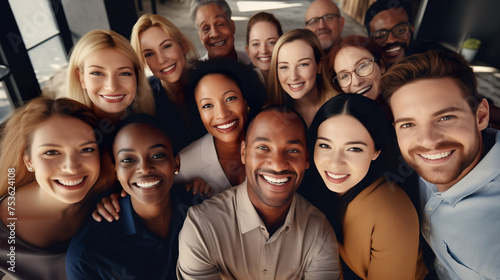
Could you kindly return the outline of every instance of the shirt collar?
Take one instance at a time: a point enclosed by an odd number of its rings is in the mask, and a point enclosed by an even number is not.
[[[247,179],[243,183],[235,187],[236,189],[236,208],[238,219],[239,227],[242,234],[244,234],[256,228],[265,227],[264,223],[257,212],[248,195],[247,186]],[[285,230],[288,232],[290,229],[295,217],[296,194],[293,194],[292,201],[284,223],[277,231],[278,232]]]

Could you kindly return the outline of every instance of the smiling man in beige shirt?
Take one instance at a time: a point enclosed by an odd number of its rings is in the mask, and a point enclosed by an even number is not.
[[[226,191],[190,209],[179,237],[179,257],[177,269],[179,279],[339,279],[341,275],[337,243],[334,232],[324,215],[316,208],[295,192],[302,180],[309,163],[305,132],[306,125],[298,114],[282,107],[273,107],[263,110],[249,125],[246,138],[241,147],[241,155],[245,168],[247,178],[244,183]]]

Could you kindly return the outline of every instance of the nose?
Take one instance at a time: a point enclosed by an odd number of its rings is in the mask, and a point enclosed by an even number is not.
[[[431,124],[427,125],[420,125],[418,132],[417,141],[417,143],[421,146],[425,148],[431,149],[433,148],[439,143],[443,140],[443,134],[438,126]]]
[[[158,61],[160,64],[168,60],[168,57],[166,53],[164,52],[160,52],[158,56],[159,57],[159,61]]]
[[[282,171],[287,170],[289,166],[288,161],[286,155],[281,152],[274,152],[268,159],[268,167],[272,170],[278,172]]]
[[[330,155],[329,161],[330,166],[334,167],[338,167],[341,166],[345,163],[344,158],[344,154],[342,150],[336,150],[338,151],[333,151]]]
[[[210,30],[209,35],[211,38],[215,38],[219,36],[220,33],[217,27],[215,26],[211,26]]]
[[[318,25],[318,29],[324,29],[326,26],[325,21],[322,17],[321,19],[320,17]]]
[[[138,173],[147,174],[155,170],[154,169],[154,168],[150,161],[146,159],[143,159],[138,163],[137,170]]]
[[[215,107],[216,114],[216,118],[219,119],[223,119],[227,118],[230,114],[230,110],[227,109],[225,105],[219,105]]]
[[[119,89],[120,85],[119,84],[118,77],[114,76],[115,75],[110,75],[107,80],[106,82],[106,86],[109,90],[113,92]]]
[[[292,81],[294,81],[298,79],[299,77],[298,69],[294,67],[293,66],[290,70],[290,77]]]
[[[259,49],[259,52],[263,54],[269,53],[270,51],[268,49],[268,44],[266,43],[262,43]]]
[[[389,32],[388,36],[385,42],[383,43],[386,45],[390,43],[393,43],[397,41],[399,39],[391,32]]]
[[[361,77],[354,72],[355,73],[351,73],[351,86],[353,87],[360,86],[364,81],[364,77]]]
[[[67,154],[65,157],[61,167],[62,171],[63,171],[69,174],[76,174],[79,170],[81,166],[81,161],[78,155],[72,154]]]

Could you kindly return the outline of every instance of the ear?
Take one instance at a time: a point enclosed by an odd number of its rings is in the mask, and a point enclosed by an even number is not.
[[[480,131],[486,128],[489,124],[489,105],[486,99],[483,98],[479,104],[478,103],[478,107],[476,111],[476,118],[477,126],[479,130]]]
[[[310,155],[309,151],[307,151],[306,156],[306,165],[305,169],[308,169],[310,165]]]
[[[83,76],[83,72],[82,74],[78,68],[75,71],[75,73],[78,79],[80,80],[80,84],[83,89],[87,89],[86,86],[85,81]]]
[[[380,154],[381,152],[381,150],[377,150],[379,151],[376,151],[372,157],[372,161],[376,160]]]
[[[339,26],[338,24],[339,28],[339,34],[341,34],[342,33],[345,21],[344,17],[340,17],[339,20]]]
[[[176,155],[174,159],[174,170],[179,171],[180,171],[180,156],[178,155]]]
[[[25,152],[23,156],[23,161],[27,169],[30,167],[32,167],[32,163],[30,158],[29,155],[28,156]]]
[[[247,51],[248,56],[250,56],[249,50],[249,46],[247,44],[245,47],[246,53]]]
[[[414,34],[414,26],[412,23],[410,26],[411,34]]]
[[[230,20],[230,27],[233,35],[235,35],[235,30],[236,32],[235,25],[235,24],[233,20]]]
[[[245,141],[242,141],[241,144],[240,148],[241,160],[242,163],[245,164],[246,146],[246,145]]]
[[[380,61],[380,65],[379,63],[380,71],[381,75],[385,74],[386,70],[386,66],[384,62],[381,60]]]

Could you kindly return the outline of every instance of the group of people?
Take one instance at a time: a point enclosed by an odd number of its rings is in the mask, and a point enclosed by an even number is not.
[[[133,28],[130,41],[111,30],[93,30],[81,38],[71,52],[68,68],[66,98],[38,97],[15,111],[1,131],[0,165],[9,175],[0,177],[0,271],[9,279],[500,279],[500,203],[500,133],[490,125],[490,108],[496,108],[478,95],[475,74],[460,54],[433,50],[411,54],[412,14],[405,1],[377,0],[366,12],[365,23],[369,36],[352,35],[341,38],[344,21],[336,4],[330,0],[314,0],[305,13],[305,27],[283,32],[279,20],[270,13],[260,11],[248,20],[245,52],[234,48],[235,26],[226,0],[192,0],[190,14],[207,53],[200,58],[193,44],[171,21],[159,15],[147,14],[140,17]],[[145,69],[149,69],[153,76],[146,78]]]

